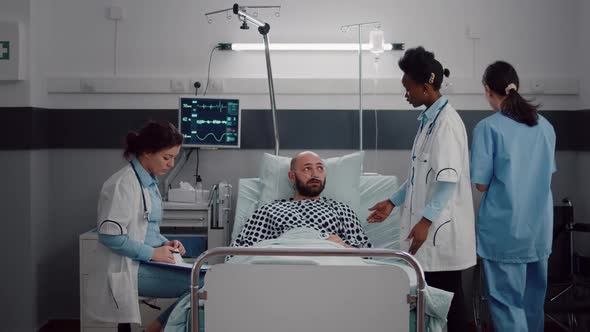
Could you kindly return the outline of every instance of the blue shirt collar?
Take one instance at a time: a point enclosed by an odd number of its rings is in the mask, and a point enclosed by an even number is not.
[[[442,96],[434,102],[429,108],[420,113],[419,117],[418,115],[418,120],[422,121],[425,116],[428,120],[433,120],[440,111],[442,106],[448,101],[447,97],[443,96]]]
[[[135,158],[130,161],[133,165],[143,187],[149,187],[152,185],[157,185],[158,181],[156,177],[148,173],[143,167],[139,161]]]

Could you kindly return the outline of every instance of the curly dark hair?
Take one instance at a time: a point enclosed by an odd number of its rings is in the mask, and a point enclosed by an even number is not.
[[[443,76],[450,77],[450,71],[442,66],[440,62],[436,60],[433,52],[426,51],[421,45],[419,47],[408,49],[403,56],[398,62],[400,69],[414,81],[421,84],[430,83],[437,92],[441,87],[443,80]]]

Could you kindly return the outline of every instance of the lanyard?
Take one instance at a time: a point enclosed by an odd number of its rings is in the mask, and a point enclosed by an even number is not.
[[[135,174],[140,186],[140,192],[141,190],[143,204],[144,216],[145,220],[149,220],[149,213],[147,209],[147,207],[146,200],[141,181],[136,169],[132,162],[130,162],[130,164]]]

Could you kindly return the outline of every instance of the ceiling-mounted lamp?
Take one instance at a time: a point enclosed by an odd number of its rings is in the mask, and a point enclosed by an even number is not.
[[[359,47],[357,43],[274,43],[270,45],[270,50],[277,51],[358,51]],[[262,51],[265,49],[263,43],[219,43],[219,50],[247,51]],[[375,52],[374,50],[378,48],[384,51],[400,51],[404,49],[404,43],[384,43],[382,39],[379,45],[368,43],[361,45],[362,50],[367,51]]]

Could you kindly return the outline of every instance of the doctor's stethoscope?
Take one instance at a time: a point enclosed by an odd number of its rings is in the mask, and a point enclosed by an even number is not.
[[[416,159],[417,155],[422,155],[428,142],[437,121],[443,109],[447,106],[448,102],[448,99],[443,105],[439,107],[436,116],[428,126],[425,138],[424,139],[420,145],[418,149],[417,148],[416,150],[416,146],[413,147],[412,160]],[[420,129],[416,137],[416,144],[419,140],[419,136],[421,135],[423,128],[422,129],[423,124],[421,124]]]
[[[415,167],[413,162],[416,160],[417,156],[422,156],[423,153],[431,135],[437,121],[442,111],[448,104],[448,99],[443,105],[439,107],[436,115],[432,121],[428,126],[425,138],[416,150],[416,145],[419,141],[422,133],[423,128],[423,123],[420,124],[420,128],[415,139],[415,141],[412,152],[412,166],[411,170],[412,172],[410,181],[413,186],[414,182],[414,169]],[[427,162],[427,160],[420,160],[424,162]]]
[[[143,186],[140,179],[139,175],[132,162],[130,162],[130,166],[131,166],[135,174],[137,179],[140,186],[140,191],[142,195],[143,209],[144,220],[149,221],[149,213],[147,207],[145,195],[143,190]],[[122,226],[117,222],[112,220],[104,220],[99,227],[100,228],[104,224],[108,222],[112,223],[118,226],[120,230],[120,234],[123,235],[124,233]]]
[[[144,220],[148,221],[149,219],[149,213],[147,207],[146,201],[145,194],[143,190],[143,186],[140,179],[139,175],[132,162],[130,162],[130,164],[133,170],[138,181],[140,187],[140,191],[142,195],[143,208],[144,216]]]

